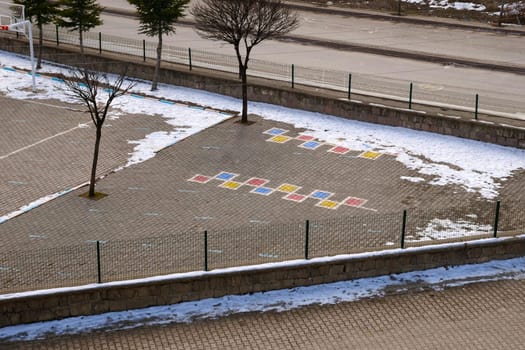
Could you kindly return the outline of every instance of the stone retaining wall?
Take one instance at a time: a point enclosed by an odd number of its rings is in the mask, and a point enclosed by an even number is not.
[[[525,149],[525,128],[520,128],[481,121],[461,119],[422,112],[364,103],[350,102],[346,99],[336,97],[342,96],[341,92],[297,86],[293,90],[288,83],[250,77],[248,94],[251,101],[263,102],[310,111],[329,114],[349,119],[425,131]],[[235,74],[231,74],[201,69],[189,71],[187,67],[163,63],[160,75],[161,82],[204,90],[234,97],[241,97],[240,83]],[[153,76],[154,62],[150,60],[144,62],[138,57],[105,53],[99,54],[95,51],[86,50],[88,59],[98,63],[101,70],[113,72],[128,64],[128,75],[136,78],[148,80]],[[65,64],[79,63],[78,48],[65,45],[57,46],[47,43],[44,49],[44,59]],[[0,46],[7,50],[27,54],[28,47],[13,37],[0,37]]]
[[[80,287],[68,291],[58,289],[54,291],[24,293],[0,298],[0,327],[11,325],[64,318],[70,316],[89,315],[159,305],[165,305],[188,301],[234,294],[242,294],[340,281],[447,266],[485,262],[490,260],[511,258],[525,256],[525,236],[512,238],[491,239],[483,241],[381,252],[370,256],[357,255],[340,257],[331,259],[316,259],[300,261],[293,265],[280,265],[248,267],[235,271],[230,269],[167,277],[162,280],[147,281],[143,280],[110,283]]]

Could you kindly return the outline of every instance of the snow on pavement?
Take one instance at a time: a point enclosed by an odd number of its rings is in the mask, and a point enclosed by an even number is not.
[[[119,312],[113,312],[97,315],[73,317],[59,320],[12,326],[0,328],[0,341],[28,341],[55,335],[67,335],[102,330],[129,329],[148,325],[149,326],[173,323],[190,323],[196,320],[213,319],[230,315],[234,313],[259,312],[281,312],[316,304],[321,305],[334,304],[342,302],[354,302],[364,298],[381,297],[387,293],[402,293],[410,288],[441,290],[473,283],[509,279],[525,279],[525,257],[507,260],[491,261],[486,263],[434,269],[398,274],[311,286],[242,295],[231,295],[218,298],[212,298],[163,306],[158,306]]]

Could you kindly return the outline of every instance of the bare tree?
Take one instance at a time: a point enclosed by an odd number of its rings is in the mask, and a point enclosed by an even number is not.
[[[136,84],[126,79],[125,73],[120,74],[116,78],[111,79],[105,74],[89,68],[86,66],[71,71],[71,78],[65,80],[65,84],[70,95],[85,104],[96,129],[96,135],[88,196],[91,198],[95,197],[95,192],[96,172],[98,160],[101,137],[102,137],[102,128],[111,105],[115,98],[122,96],[130,90]]]
[[[190,10],[196,21],[196,29],[199,35],[207,39],[227,42],[233,45],[237,56],[240,76],[242,83],[242,94],[243,104],[241,122],[248,123],[247,73],[249,58],[253,47],[267,39],[281,36],[295,29],[298,25],[298,19],[297,14],[284,4],[282,0],[201,0]]]

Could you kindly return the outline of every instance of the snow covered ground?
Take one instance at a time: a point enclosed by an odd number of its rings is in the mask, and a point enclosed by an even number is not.
[[[340,145],[359,151],[374,150],[393,155],[409,169],[415,170],[421,175],[417,177],[400,177],[405,181],[423,183],[439,186],[452,184],[461,186],[465,191],[478,193],[479,197],[490,200],[497,197],[502,183],[515,171],[525,168],[525,151],[513,148],[425,132],[346,120],[328,115],[297,110],[261,103],[249,103],[250,112],[268,119],[290,124],[297,128],[305,128],[309,134],[322,141]],[[118,118],[127,113],[157,114],[165,118],[167,123],[173,126],[173,131],[154,131],[141,140],[130,140],[130,144],[135,144],[134,152],[130,154],[127,166],[141,162],[155,156],[156,152],[232,116],[230,111],[239,111],[242,103],[237,99],[192,89],[160,84],[159,90],[151,93],[149,82],[139,82],[130,94],[119,98],[114,103],[115,109],[109,118]],[[42,76],[37,77],[37,93],[31,92],[31,76],[12,68],[30,69],[30,64],[27,58],[0,51],[0,77],[3,81],[0,91],[14,99],[57,99],[73,103],[62,82]],[[35,198],[35,202],[17,211],[0,217],[0,223],[34,207],[34,203],[42,204],[46,199]],[[46,63],[40,73],[68,73],[66,68]],[[55,198],[56,194],[50,194],[48,198]],[[182,103],[192,104],[190,108]],[[460,227],[452,222],[452,227]],[[469,232],[476,231],[469,227]],[[148,96],[143,98],[137,94]]]
[[[461,286],[465,284],[506,279],[525,279],[525,258],[512,259],[469,265],[412,272],[319,285],[243,295],[234,295],[217,298],[212,298],[164,306],[160,306],[89,316],[72,317],[60,320],[13,326],[0,328],[0,341],[27,341],[57,335],[68,335],[99,330],[129,329],[149,325],[157,325],[173,323],[188,323],[198,320],[220,318],[236,313],[276,311],[281,312],[314,304],[323,305],[357,301],[364,298],[381,297],[387,293],[401,293],[409,289],[414,290],[441,290],[445,288]]]

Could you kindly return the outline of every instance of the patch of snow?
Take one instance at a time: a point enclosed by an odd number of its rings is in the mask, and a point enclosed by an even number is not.
[[[416,239],[407,240],[407,242],[412,242],[434,240],[447,239],[453,237],[463,237],[485,235],[489,233],[493,229],[491,225],[481,225],[470,221],[462,220],[453,221],[449,219],[437,219],[437,218],[430,221],[425,228],[417,228]],[[478,217],[474,214],[469,214],[468,216],[473,218]]]
[[[426,181],[424,180],[426,179],[419,177],[415,177],[401,176],[400,178],[407,181],[417,183]]]
[[[421,288],[439,290],[449,287],[466,285],[472,283],[505,279],[525,279],[525,257],[507,260],[491,261],[486,263],[434,269],[333,283],[256,293],[245,295],[235,295],[199,300],[164,306],[159,306],[88,316],[72,317],[60,320],[18,325],[0,328],[0,341],[28,341],[55,335],[68,335],[107,329],[115,330],[174,323],[190,323],[197,320],[225,317],[234,313],[259,312],[282,312],[314,304],[321,305],[334,304],[342,302],[354,302],[364,298],[384,296],[387,289],[396,292],[402,292],[407,289],[407,285],[417,281]]]

